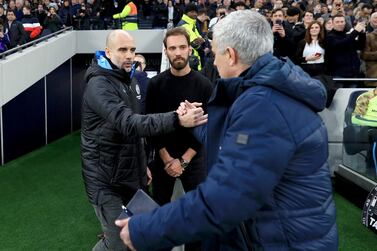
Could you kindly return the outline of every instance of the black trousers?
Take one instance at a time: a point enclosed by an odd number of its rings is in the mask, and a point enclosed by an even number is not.
[[[170,202],[173,192],[175,182],[177,178],[169,176],[164,169],[164,166],[161,160],[155,160],[153,165],[150,168],[152,175],[152,179],[153,199],[161,206]],[[200,183],[204,181],[207,175],[206,163],[204,157],[199,157],[192,160],[189,165],[180,177],[179,177],[182,183],[185,192],[187,192],[195,189]],[[185,251],[201,251],[201,243],[199,242],[185,244]]]
[[[152,183],[153,194],[153,198],[159,205],[163,205],[170,202],[173,191],[176,178],[168,175],[164,169],[164,163],[160,160],[155,160],[153,165],[150,169],[152,173],[153,182]],[[204,157],[195,158],[191,161],[189,165],[183,173],[179,178],[181,180],[183,187],[186,192],[193,190],[202,182],[204,181],[207,175],[207,172]]]

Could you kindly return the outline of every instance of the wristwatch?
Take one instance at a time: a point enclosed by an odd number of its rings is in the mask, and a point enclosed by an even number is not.
[[[189,163],[190,162],[185,160],[181,157],[180,156],[179,160],[182,168],[184,169],[188,167]]]

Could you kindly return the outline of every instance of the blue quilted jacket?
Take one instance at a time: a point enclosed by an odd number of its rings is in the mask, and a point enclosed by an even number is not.
[[[177,245],[195,240],[203,240],[204,250],[247,250],[240,228],[240,223],[244,222],[254,250],[319,250],[334,251],[338,250],[338,240],[334,202],[332,196],[332,188],[327,160],[328,154],[327,130],[317,112],[324,108],[326,100],[325,89],[319,81],[312,79],[298,67],[289,62],[282,61],[267,53],[258,59],[245,75],[239,78],[223,79],[218,82],[208,106],[209,120],[207,126],[195,129],[198,136],[207,146],[209,173],[207,179],[194,191],[188,193],[182,198],[150,213],[132,217],[129,224],[131,239],[137,250],[156,250]]]

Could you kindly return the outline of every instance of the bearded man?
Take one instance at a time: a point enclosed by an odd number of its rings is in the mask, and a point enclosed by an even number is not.
[[[192,51],[189,35],[183,27],[178,27],[167,31],[164,41],[164,51],[170,62],[171,68],[159,74],[150,80],[148,87],[146,99],[146,113],[159,113],[171,110],[179,106],[181,100],[186,100],[203,103],[203,108],[206,112],[206,104],[212,92],[212,85],[210,81],[199,73],[191,69],[188,62]],[[203,147],[194,137],[190,132],[182,128],[166,135],[154,137],[149,139],[155,151],[155,157],[153,163],[150,167],[153,178],[153,198],[161,205],[170,202],[173,191],[175,181],[178,177],[182,182],[183,188],[187,192],[196,188],[205,178],[207,174]],[[186,250],[197,250],[198,244],[192,244],[186,245]]]

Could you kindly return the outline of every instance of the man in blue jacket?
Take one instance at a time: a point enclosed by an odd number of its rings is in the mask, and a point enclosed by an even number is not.
[[[156,250],[170,247],[196,240],[203,240],[204,250],[320,250],[333,251],[338,250],[338,238],[335,212],[329,168],[327,163],[328,151],[327,131],[317,112],[324,109],[326,101],[326,91],[320,82],[313,79],[290,61],[282,61],[273,56],[273,35],[268,23],[263,16],[255,12],[246,10],[233,12],[216,25],[214,31],[213,50],[216,55],[214,63],[217,67],[221,77],[208,104],[209,119],[207,125],[196,129],[196,133],[206,144],[208,156],[207,160],[209,169],[208,177],[197,189],[188,193],[179,200],[164,206],[148,214],[136,215],[128,219],[115,223],[122,227],[121,238],[132,250]],[[188,108],[194,105],[187,103]]]

